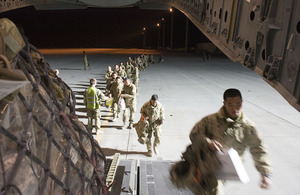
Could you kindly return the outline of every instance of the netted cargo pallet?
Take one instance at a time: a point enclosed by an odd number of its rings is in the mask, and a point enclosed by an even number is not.
[[[106,158],[98,144],[87,130],[83,123],[79,121],[75,115],[75,97],[72,91],[52,70],[40,52],[23,37],[25,41],[25,46],[10,62],[0,59],[0,82],[4,80],[9,83],[13,80],[22,80],[6,74],[7,71],[13,75],[17,70],[21,70],[24,74],[28,83],[23,86],[4,98],[0,99],[0,185],[1,189],[0,194],[22,194],[26,195],[55,194],[106,194],[108,189],[105,183],[106,179],[105,168]],[[4,43],[0,41],[0,47]]]

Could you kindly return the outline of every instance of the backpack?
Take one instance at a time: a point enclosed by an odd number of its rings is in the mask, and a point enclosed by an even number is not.
[[[4,54],[10,62],[22,49],[25,45],[25,43],[18,29],[14,23],[8,19],[6,18],[1,18],[0,21],[0,54]]]

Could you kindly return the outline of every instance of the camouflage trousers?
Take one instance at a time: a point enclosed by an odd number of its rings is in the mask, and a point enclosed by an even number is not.
[[[161,137],[161,125],[159,125],[149,124],[148,135],[147,137],[148,139],[147,143],[146,141],[147,147],[148,152],[149,150],[152,151],[152,133],[154,137],[153,148],[157,147],[160,143]]]
[[[119,100],[118,98],[115,102],[115,98],[112,105],[113,118],[114,117],[115,119],[120,112],[120,108],[118,104]]]
[[[138,86],[139,80],[140,79],[136,78],[137,79],[133,78],[133,83],[136,87],[136,93],[138,93]]]
[[[100,119],[101,115],[100,109],[87,109],[88,125],[88,129],[91,133],[92,132],[93,126],[93,122],[95,119],[95,126],[97,132],[100,129],[101,125]]]
[[[136,110],[135,106],[131,106],[127,107],[127,105],[124,111],[123,109],[123,123],[126,124],[127,118],[127,109],[129,109],[130,114],[129,119],[129,123],[133,123],[134,119],[134,114]]]

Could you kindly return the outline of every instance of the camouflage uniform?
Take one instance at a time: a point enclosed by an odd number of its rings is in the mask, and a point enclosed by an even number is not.
[[[122,91],[123,87],[123,85],[122,81],[119,83],[115,82],[111,85],[110,90],[111,95],[112,93],[113,101],[112,109],[113,113],[113,117],[114,119],[119,116],[120,110],[119,106],[118,105],[120,99],[120,95]]]
[[[137,57],[136,61],[137,67],[138,65],[139,70],[143,70],[143,63],[141,57]]]
[[[84,55],[84,70],[87,70],[87,68],[89,65],[88,59],[87,55]]]
[[[127,75],[128,78],[131,78],[132,77],[131,74],[133,70],[134,66],[133,68],[133,65],[128,62],[127,61],[125,68]]]
[[[106,75],[104,76],[107,83],[109,83],[107,82],[111,79],[113,72],[114,71],[108,71],[104,74]]]
[[[190,138],[193,145],[199,145],[199,143],[209,144],[212,140],[216,140],[222,144],[223,148],[234,148],[242,159],[243,161],[243,154],[248,147],[255,163],[255,167],[261,175],[269,175],[271,172],[271,167],[266,147],[263,143],[262,138],[260,132],[256,128],[253,122],[251,121],[242,113],[234,120],[228,117],[225,113],[225,108],[223,107],[216,113],[208,116],[204,118],[199,122],[195,125],[190,134]],[[219,181],[219,186],[216,186],[216,189],[211,189],[212,193],[210,194],[215,194],[220,193],[219,187],[221,183]],[[197,194],[198,192],[197,188],[191,188],[192,191]]]
[[[113,83],[116,81],[117,73],[113,72],[112,76],[108,79],[110,80],[107,80],[106,91],[106,92],[110,92],[109,91]]]
[[[160,144],[161,136],[161,126],[163,122],[164,118],[164,110],[160,102],[157,101],[157,105],[156,106],[152,106],[150,101],[147,101],[142,107],[140,111],[141,115],[145,117],[149,117],[148,120],[149,124],[148,133],[147,148],[148,152],[151,151],[152,151],[152,142],[151,140],[152,136],[152,132],[154,136],[154,141],[153,146],[154,152],[155,150],[155,148]]]
[[[118,72],[118,75],[121,79],[122,80],[127,77],[127,74],[125,70],[120,68]]]
[[[139,75],[139,70],[137,66],[134,66],[133,72],[132,73],[133,83],[136,87],[136,93],[138,93],[138,89]]]
[[[130,85],[128,86],[124,85],[123,88],[123,92],[122,90],[123,97],[125,101],[126,108],[128,108],[129,108],[130,112],[129,122],[129,126],[132,126],[134,117],[134,114],[136,110],[136,88],[134,84],[130,83]],[[123,113],[123,122],[125,126],[127,118],[126,110],[127,109],[125,109]]]

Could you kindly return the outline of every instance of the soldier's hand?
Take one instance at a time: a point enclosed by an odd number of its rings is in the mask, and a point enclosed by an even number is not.
[[[271,187],[271,179],[266,176],[263,175],[262,178],[260,185],[261,188],[264,189],[270,189]]]
[[[211,140],[210,147],[211,150],[214,151],[221,151],[222,146],[223,147],[219,142],[215,140]]]

